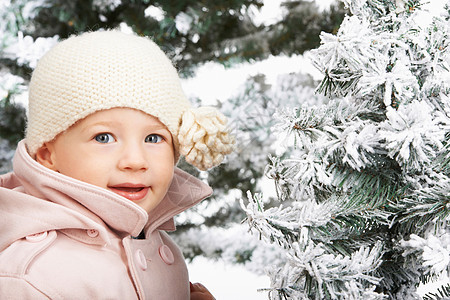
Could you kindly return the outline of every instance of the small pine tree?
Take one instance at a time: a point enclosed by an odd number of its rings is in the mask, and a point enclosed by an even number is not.
[[[272,251],[273,246],[261,245],[258,248],[254,237],[243,234],[247,229],[247,225],[238,223],[245,217],[245,213],[240,209],[238,200],[248,190],[253,192],[259,189],[264,183],[262,178],[264,169],[268,161],[266,153],[275,153],[276,143],[270,128],[274,123],[272,116],[279,107],[294,105],[299,97],[312,105],[321,104],[327,101],[326,97],[314,93],[314,87],[318,84],[310,76],[300,73],[279,75],[274,84],[269,84],[262,73],[249,78],[238,90],[235,95],[223,103],[220,110],[229,116],[230,127],[236,138],[236,150],[227,157],[227,162],[206,173],[196,174],[202,177],[206,175],[208,183],[213,187],[214,193],[210,202],[205,202],[181,214],[177,219],[177,231],[172,235],[181,247],[186,258],[193,259],[200,254],[213,259],[218,257],[231,264],[244,264],[247,269],[260,274],[264,274],[264,267],[270,262],[275,263],[279,260],[278,256],[279,251]],[[223,230],[226,223],[227,230]]]
[[[249,195],[249,204],[243,206],[251,229],[268,241],[277,244],[286,252],[285,266],[270,269],[271,286],[268,290],[271,299],[417,299],[417,285],[449,273],[450,232],[447,225],[450,211],[450,24],[442,18],[434,18],[430,24],[423,23],[430,16],[422,7],[421,1],[363,0],[343,0],[352,14],[345,18],[336,35],[321,33],[321,46],[312,53],[313,62],[325,76],[317,90],[333,100],[321,107],[302,106],[292,109],[280,109],[277,129],[292,147],[290,158],[273,156],[265,173],[275,181],[279,206],[265,209],[262,195]],[[448,296],[448,290],[444,287],[439,290],[441,295]]]

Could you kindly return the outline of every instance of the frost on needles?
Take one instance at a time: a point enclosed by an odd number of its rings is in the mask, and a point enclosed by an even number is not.
[[[271,299],[420,299],[416,292],[418,285],[449,273],[450,233],[447,225],[450,209],[450,26],[448,5],[444,8],[441,15],[425,23],[430,13],[422,9],[421,1],[366,0],[344,0],[349,12],[335,35],[322,33],[320,47],[312,52],[311,56],[314,64],[325,76],[316,90],[331,100],[322,106],[301,105],[304,99],[298,99],[298,106],[280,108],[274,130],[288,148],[281,156],[271,156],[265,174],[275,182],[278,204],[265,209],[266,200],[261,194],[248,195],[248,199],[241,201],[250,230],[265,241],[279,246],[285,252],[285,264],[270,267],[267,271],[271,279],[271,286],[266,289]]]

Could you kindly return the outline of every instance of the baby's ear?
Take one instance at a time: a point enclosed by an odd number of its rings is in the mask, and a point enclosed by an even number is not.
[[[44,145],[39,148],[36,153],[36,161],[42,165],[46,167],[55,171],[56,171],[56,168],[54,160],[54,149],[50,143],[44,143]]]

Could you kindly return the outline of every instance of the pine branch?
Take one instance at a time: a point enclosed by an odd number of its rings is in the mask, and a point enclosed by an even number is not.
[[[419,276],[419,279],[421,283],[427,284],[437,280],[438,279],[439,279],[437,275],[432,273],[426,273],[428,274],[423,274]]]
[[[339,190],[349,193],[349,197],[352,201],[347,204],[355,205],[359,204],[364,205],[370,210],[385,206],[387,202],[397,197],[397,192],[399,188],[399,183],[400,171],[395,163],[388,160],[379,161],[377,168],[372,169],[368,168],[358,171],[336,164],[331,165],[328,170],[333,179],[332,185]]]
[[[377,289],[379,291],[389,295],[389,299],[410,299],[411,295],[410,293],[415,293],[417,287],[422,280],[422,276],[424,273],[424,269],[421,261],[415,256],[407,256],[401,241],[398,241],[398,225],[394,224],[389,229],[383,241],[385,241],[385,248],[386,250],[383,256],[383,261],[379,268],[375,272],[377,277],[382,279]]]
[[[26,110],[20,103],[16,103],[10,102],[8,98],[0,101],[0,138],[8,141],[11,146],[17,144],[24,136],[26,120]]]
[[[448,133],[444,142],[445,146],[436,158],[433,164],[433,168],[436,172],[446,174],[444,175],[450,176],[450,133]]]
[[[448,285],[443,285],[437,289],[437,292],[430,292],[424,295],[423,299],[426,300],[435,300],[446,299],[450,298],[450,284],[446,284]]]
[[[290,109],[282,109],[274,116],[279,120],[275,127],[276,132],[286,132],[288,136],[293,134],[295,138],[294,144],[296,148],[301,148],[311,149],[311,144],[315,143],[325,136],[329,135],[328,129],[346,125],[352,122],[363,120],[371,120],[369,119],[379,120],[382,114],[378,105],[369,103],[349,101],[348,99],[331,100],[328,104],[320,107],[310,107],[305,105],[298,108]]]
[[[448,270],[448,233],[434,239],[418,237],[435,230],[447,230],[450,209],[449,148],[450,109],[446,79],[450,70],[446,59],[450,49],[445,41],[450,29],[446,24],[434,20],[433,27],[425,29],[418,25],[420,1],[368,0],[344,0],[354,15],[346,17],[337,34],[321,34],[321,47],[313,51],[314,63],[324,74],[324,79],[316,90],[328,96],[342,98],[319,108],[301,108],[281,114],[280,130],[294,137],[294,151],[290,157],[273,158],[267,174],[275,179],[279,198],[286,207],[247,212],[261,233],[281,242],[290,256],[289,265],[271,275],[274,291],[281,291],[290,298],[329,299],[349,299],[348,293],[339,294],[339,278],[334,278],[330,286],[324,283],[321,266],[332,271],[334,266],[326,263],[309,272],[306,261],[317,267],[323,255],[350,257],[359,247],[370,249],[382,241],[383,247],[382,261],[370,275],[377,279],[374,297],[387,296],[393,299],[409,299],[414,296],[423,274]],[[369,286],[358,286],[360,292]]]
[[[381,261],[380,259],[383,252],[381,245],[379,243],[370,248],[362,247],[348,256],[336,255],[331,255],[324,252],[321,244],[314,245],[310,244],[300,249],[298,244],[294,244],[294,253],[290,255],[290,258],[286,266],[269,271],[274,273],[271,292],[272,296],[276,296],[287,295],[291,298],[300,299],[348,299],[352,298],[383,299],[384,295],[375,292],[374,289],[379,279],[371,275],[372,271],[377,268]]]
[[[294,135],[295,140],[294,143],[296,147],[301,149],[304,148],[309,149],[311,144],[323,137],[323,133],[325,126],[330,125],[331,120],[325,108],[318,108],[302,106],[294,109],[282,109],[274,116],[278,119],[278,123],[275,126],[276,131],[281,132],[286,132],[287,136]]]
[[[339,97],[337,98],[345,97],[350,94],[354,94],[357,93],[356,88],[359,80],[362,76],[361,72],[354,72],[350,71],[347,67],[338,67],[331,70],[325,70],[324,78],[316,90],[317,93],[320,93],[331,98],[334,97]]]
[[[315,237],[317,235],[312,234],[311,240],[317,243],[322,242],[329,252],[336,255],[339,254],[347,256],[361,247],[371,247],[381,240],[385,239],[388,234],[388,226],[380,226],[379,224],[358,218],[350,218],[348,217],[344,220],[337,218],[334,222],[339,223],[340,229],[335,228],[332,230],[317,228],[312,229],[313,233],[319,230],[329,230],[325,233],[321,232],[320,239]]]
[[[443,182],[438,182],[433,186],[425,189],[402,199],[402,205],[404,205],[404,212],[399,217],[400,226],[404,229],[410,232],[421,232],[427,228],[430,224],[435,224],[435,229],[446,225],[446,221],[450,214],[450,178],[445,181]]]

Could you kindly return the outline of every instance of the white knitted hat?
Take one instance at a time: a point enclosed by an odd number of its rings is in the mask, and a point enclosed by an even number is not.
[[[156,117],[167,126],[173,137],[176,159],[181,155],[186,156],[186,161],[200,169],[204,170],[220,164],[226,154],[232,151],[233,138],[228,134],[225,117],[212,107],[205,107],[193,109],[183,93],[177,72],[170,61],[157,45],[149,39],[115,31],[88,32],[79,36],[71,37],[57,45],[41,58],[32,76],[29,89],[29,103],[28,120],[25,141],[30,154],[33,158],[39,148],[78,121],[97,111],[118,107],[134,108]]]

